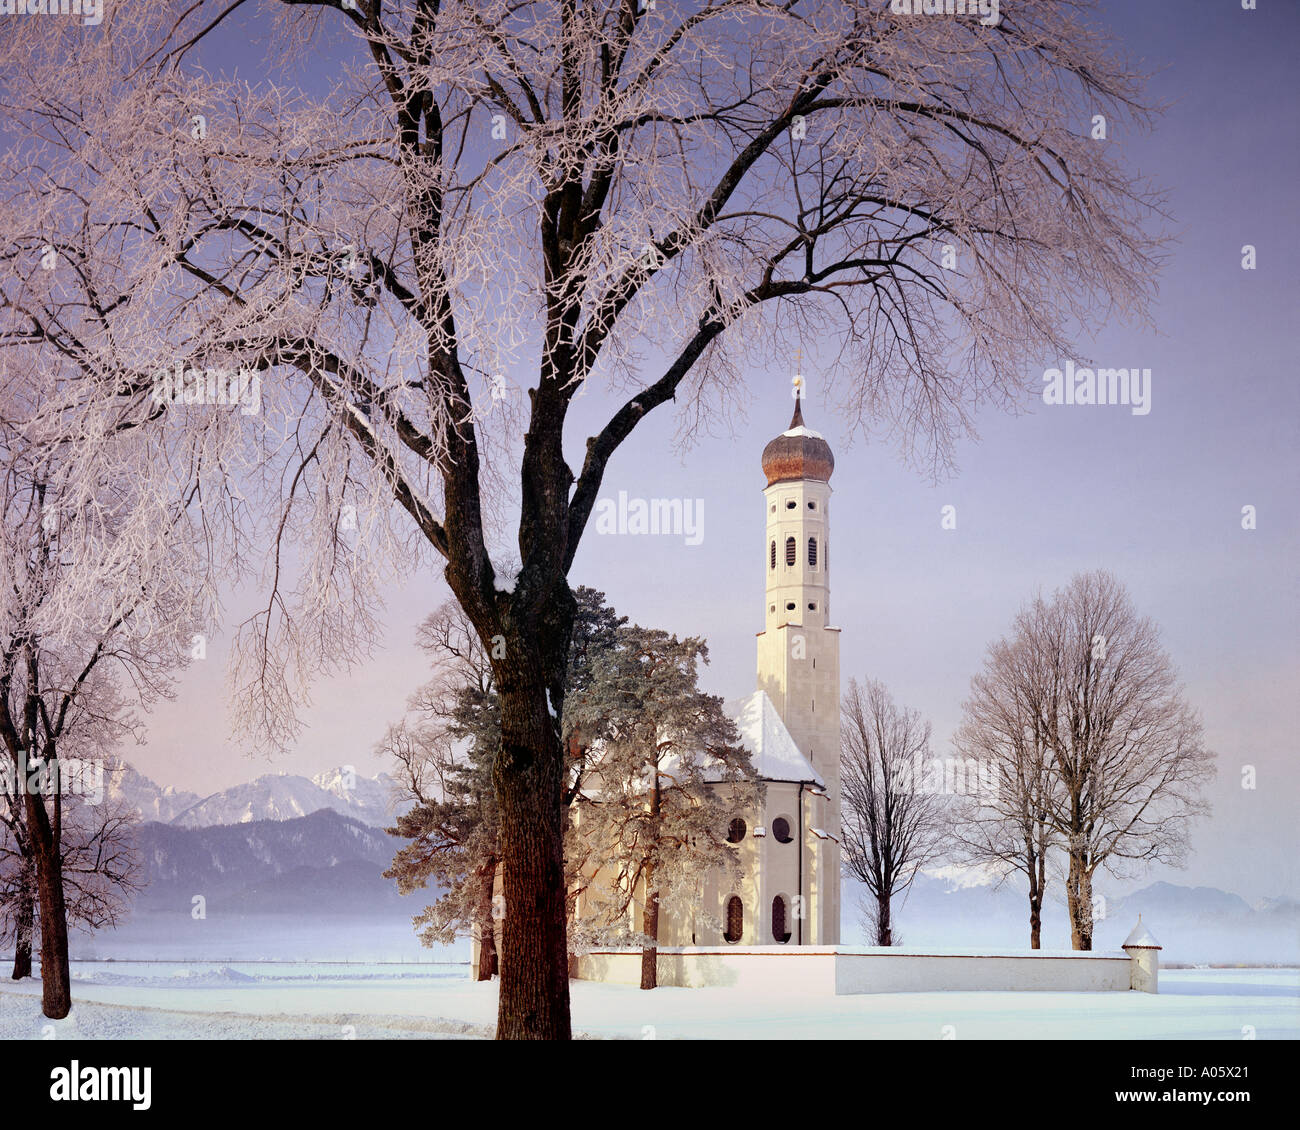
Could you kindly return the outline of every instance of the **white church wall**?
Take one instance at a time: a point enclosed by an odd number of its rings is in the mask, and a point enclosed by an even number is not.
[[[1126,954],[1105,952],[1077,953],[1071,951],[1024,953],[910,952],[906,950],[835,947],[734,946],[725,948],[705,947],[660,948],[658,955],[659,985],[677,987],[732,987],[754,992],[791,992],[833,995],[904,992],[964,991],[1044,991],[1055,992],[1126,991],[1133,987],[1132,963]],[[640,984],[640,951],[600,950],[576,958],[576,976],[580,979],[631,985]]]
[[[836,962],[836,994],[938,991],[1114,991],[1130,989],[1130,959],[1123,953],[1075,953],[987,954],[937,953],[925,954],[866,949],[841,951]]]
[[[688,947],[658,951],[658,984],[667,987],[731,987],[753,992],[793,992],[833,995],[835,991],[835,955],[832,951],[768,946],[730,946],[725,949],[710,947]],[[595,951],[579,957],[576,962],[579,979],[617,984],[640,985],[640,951]]]

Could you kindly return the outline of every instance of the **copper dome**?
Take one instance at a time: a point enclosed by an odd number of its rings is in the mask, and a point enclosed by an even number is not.
[[[808,479],[828,482],[834,469],[834,458],[829,446],[821,435],[806,427],[801,410],[801,400],[796,396],[796,404],[789,429],[768,443],[762,452],[762,465],[769,486],[777,482]]]

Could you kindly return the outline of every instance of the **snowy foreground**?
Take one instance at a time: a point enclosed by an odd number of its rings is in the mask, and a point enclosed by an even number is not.
[[[1038,1038],[1240,1039],[1252,1032],[1259,1039],[1300,1038],[1300,969],[1193,970],[1162,970],[1160,996],[1131,993],[907,993],[819,998],[795,995],[754,996],[730,989],[660,989],[647,993],[631,987],[576,982],[572,983],[574,1033],[593,1038],[815,1038],[958,1039]],[[62,1038],[81,1039],[490,1038],[496,1011],[496,984],[469,982],[464,965],[277,963],[212,964],[133,962],[74,962],[74,1011],[66,1021],[50,1022],[39,1014],[39,981],[0,982],[0,1039]]]

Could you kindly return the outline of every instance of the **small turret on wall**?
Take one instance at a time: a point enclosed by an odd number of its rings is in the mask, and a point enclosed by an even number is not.
[[[1130,959],[1130,982],[1132,990],[1150,993],[1158,993],[1158,978],[1159,960],[1158,955],[1162,947],[1143,923],[1140,914],[1137,923],[1122,946]]]

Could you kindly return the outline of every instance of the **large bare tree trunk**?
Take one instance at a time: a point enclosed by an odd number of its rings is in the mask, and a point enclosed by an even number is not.
[[[18,900],[15,912],[15,951],[12,980],[20,980],[32,976],[32,950],[34,925],[36,876],[32,859],[28,853],[23,859]]]
[[[530,684],[501,686],[502,742],[493,773],[501,814],[501,839],[504,873],[505,918],[503,923],[497,1039],[570,1039],[565,887],[563,865],[561,789],[563,761],[561,744],[548,708],[546,688],[536,674]]]
[[[59,798],[55,796],[56,822],[52,824],[43,799],[33,790],[29,789],[24,793],[30,841],[34,858],[40,914],[42,1003],[43,1014],[50,1019],[64,1019],[71,1009],[69,954],[66,909],[64,897],[61,854],[57,829]]]

